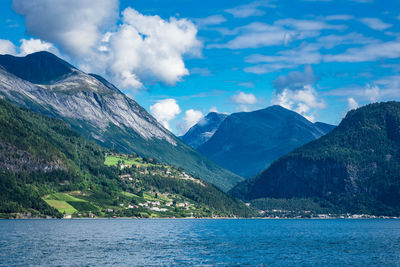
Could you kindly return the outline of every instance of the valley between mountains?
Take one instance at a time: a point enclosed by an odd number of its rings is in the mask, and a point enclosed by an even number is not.
[[[318,122],[312,123],[297,113],[279,106],[271,106],[257,111],[226,114],[211,112],[179,139],[165,128],[142,107],[105,79],[95,74],[87,74],[49,52],[38,52],[22,57],[0,55],[0,213],[2,218],[35,217],[76,218],[81,217],[179,218],[190,217],[267,217],[292,218],[374,216],[400,216],[400,102],[375,103],[350,111],[338,126]]]

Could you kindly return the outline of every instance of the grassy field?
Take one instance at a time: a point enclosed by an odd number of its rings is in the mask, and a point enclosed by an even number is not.
[[[96,206],[87,201],[83,199],[78,198],[65,193],[54,193],[49,195],[48,195],[43,198],[49,205],[55,208],[61,212],[61,213],[70,214],[77,213],[75,212],[93,211],[98,209]]]
[[[126,165],[137,165],[143,167],[155,166],[153,165],[155,164],[148,163],[143,161],[143,159],[139,157],[134,158],[130,158],[126,156],[112,156],[110,155],[106,157],[105,161],[105,165],[110,166],[116,166],[118,165],[118,161],[122,162]]]
[[[45,199],[49,199],[54,200],[64,201],[69,202],[67,201],[76,202],[82,201],[80,202],[85,202],[85,200],[77,198],[68,194],[64,193],[54,193],[45,197]]]
[[[77,210],[72,206],[65,201],[56,200],[50,199],[45,199],[46,202],[51,206],[55,208],[62,213],[68,214],[72,214],[76,212],[78,212],[78,210]]]

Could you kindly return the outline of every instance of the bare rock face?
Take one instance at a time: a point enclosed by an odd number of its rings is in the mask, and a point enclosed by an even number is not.
[[[77,69],[68,63],[48,52],[39,52],[22,57],[15,57],[8,55],[0,55],[0,97],[35,112],[64,120],[77,132],[96,141],[103,146],[117,149],[122,152],[129,153],[136,153],[144,157],[153,158],[165,163],[184,168],[187,172],[196,177],[215,184],[220,188],[226,191],[242,179],[242,178],[222,168],[192,149],[166,129],[142,107],[103,78],[94,74],[87,74]]]
[[[104,132],[111,123],[121,128],[134,130],[138,134],[145,139],[157,138],[158,139],[163,139],[174,145],[177,144],[173,136],[141,107],[133,100],[118,91],[108,87],[93,76],[83,73],[76,69],[72,71],[70,75],[50,85],[38,84],[34,84],[28,81],[22,79],[8,72],[4,68],[0,70],[0,93],[8,99],[19,104],[29,109],[33,105],[38,106],[43,112],[57,116],[85,122],[92,127]]]
[[[0,143],[0,169],[9,171],[14,173],[19,172],[24,172],[28,173],[33,172],[39,172],[46,173],[51,172],[57,170],[62,170],[66,171],[67,169],[66,165],[60,160],[47,161],[42,159],[37,158],[31,155],[26,151],[20,150],[13,146],[5,143]]]

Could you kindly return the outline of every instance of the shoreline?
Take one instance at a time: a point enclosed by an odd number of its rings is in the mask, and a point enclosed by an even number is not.
[[[325,218],[277,218],[253,217],[249,218],[242,217],[234,218],[222,218],[224,217],[217,218],[209,217],[195,218],[191,217],[179,218],[137,218],[127,217],[107,218],[103,217],[95,218],[86,217],[78,218],[35,218],[34,217],[30,218],[0,218],[0,220],[399,220],[400,217],[395,217],[384,216],[380,217],[364,217],[354,218],[350,217],[346,218],[335,217]]]

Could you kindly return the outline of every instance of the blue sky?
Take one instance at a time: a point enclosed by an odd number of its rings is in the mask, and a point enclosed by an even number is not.
[[[0,53],[9,53],[21,56],[39,50],[48,50],[59,55],[85,71],[99,73],[114,83],[149,111],[162,123],[178,135],[183,133],[192,125],[211,110],[230,113],[264,108],[272,104],[279,104],[303,115],[311,120],[337,124],[348,110],[372,102],[394,100],[400,100],[400,0],[379,1],[375,0],[297,1],[290,0],[276,1],[247,1],[131,0],[100,0],[94,1],[62,0],[57,1],[47,0],[1,0],[0,5]]]

